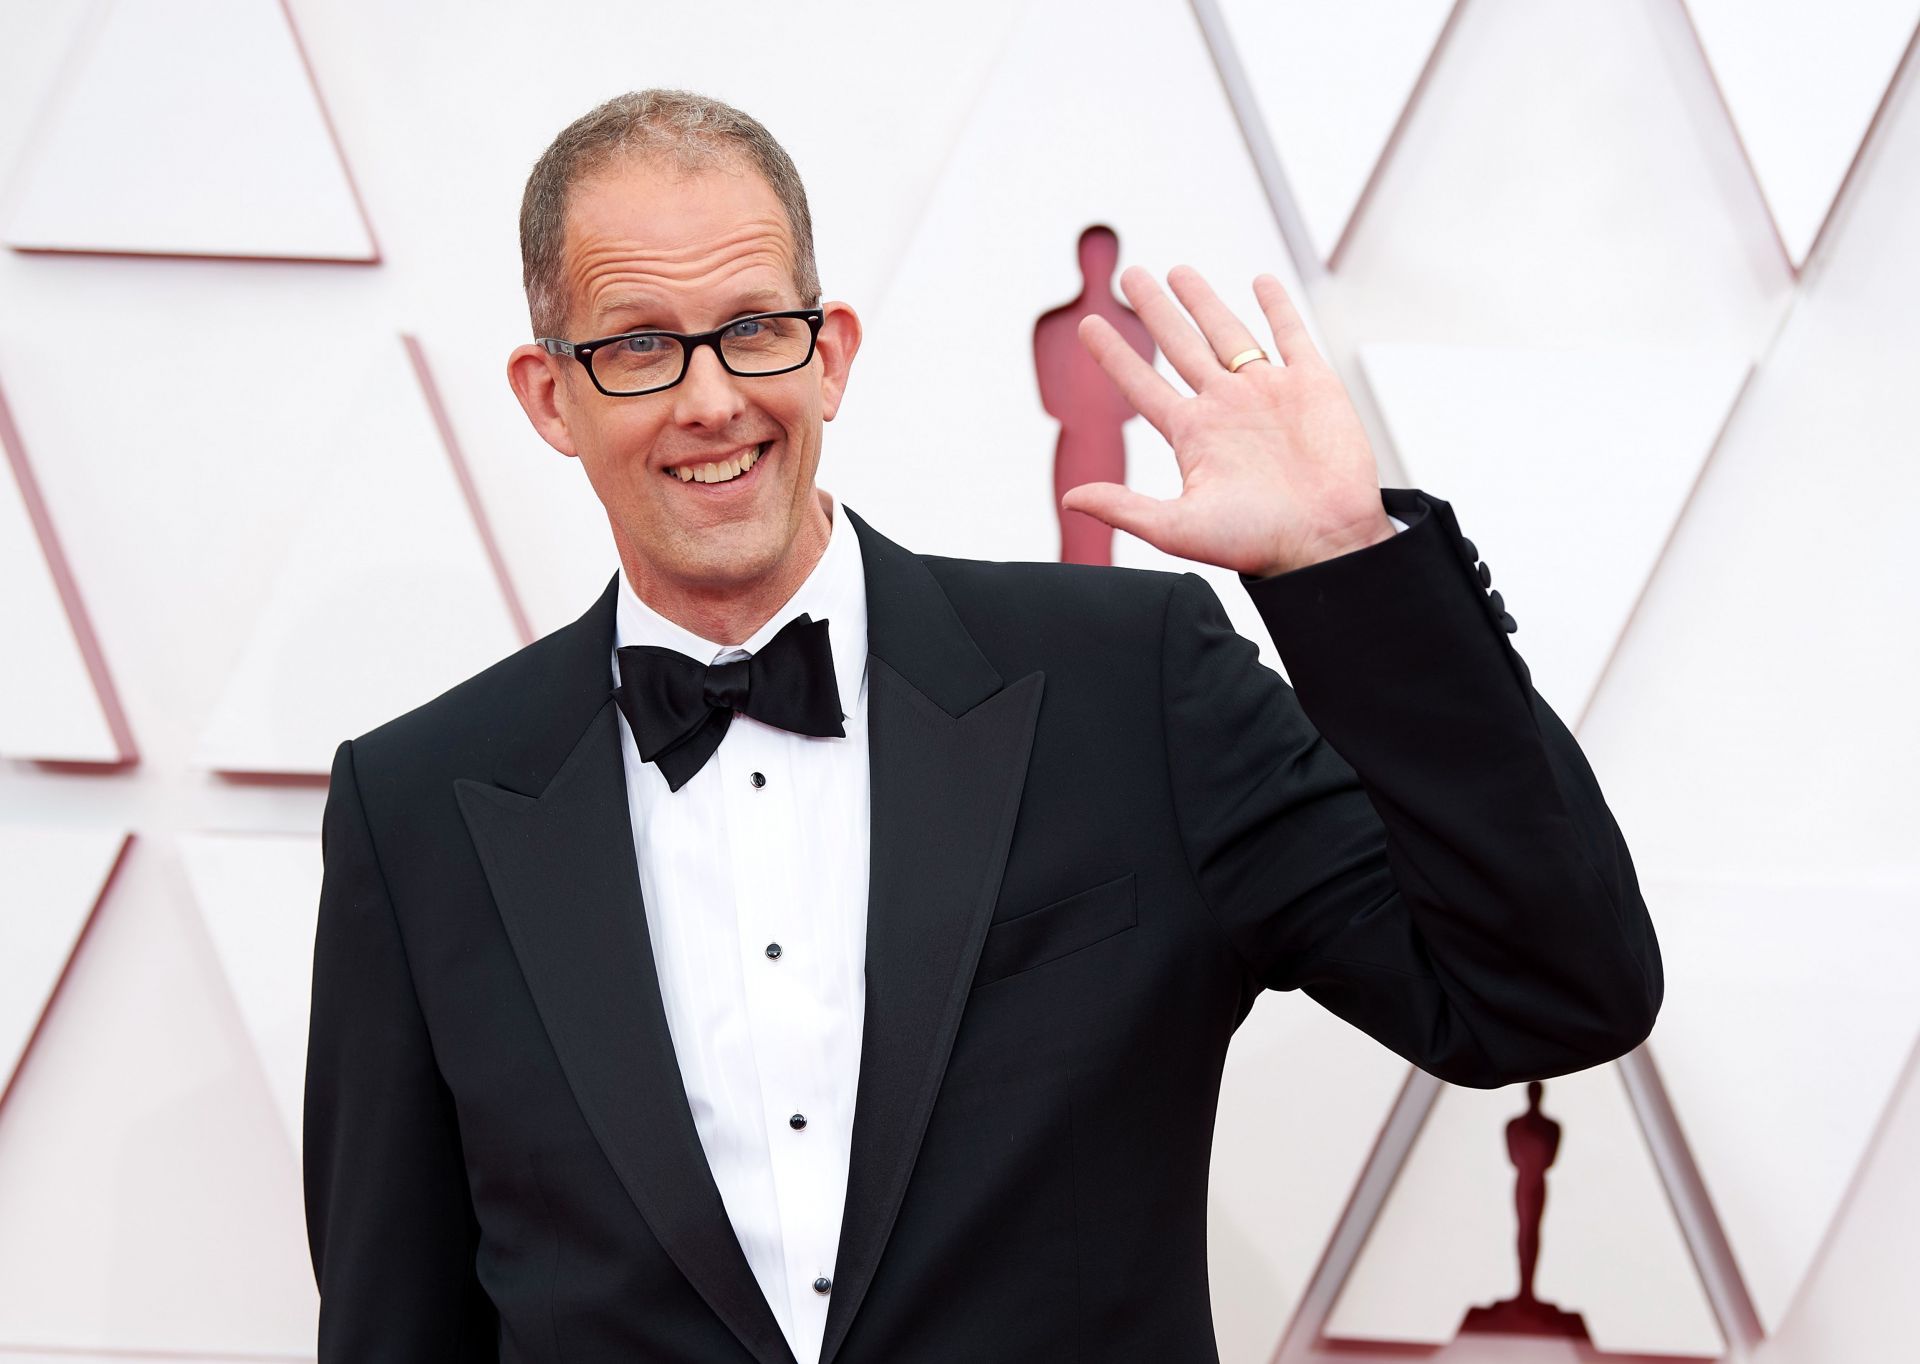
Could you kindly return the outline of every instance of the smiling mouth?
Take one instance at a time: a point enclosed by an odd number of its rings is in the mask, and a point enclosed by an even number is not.
[[[669,467],[662,470],[663,474],[680,482],[695,482],[709,484],[729,483],[743,477],[767,454],[772,442],[767,440],[731,460]]]

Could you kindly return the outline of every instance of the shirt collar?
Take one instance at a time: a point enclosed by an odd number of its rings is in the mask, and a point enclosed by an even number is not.
[[[706,639],[661,615],[638,596],[620,567],[612,677],[616,686],[621,682],[616,651],[623,646],[651,644],[670,648],[706,664],[738,649],[754,654],[791,620],[803,612],[816,620],[826,618],[837,686],[843,711],[851,716],[865,678],[868,647],[864,566],[858,539],[838,497],[832,497],[829,543],[807,577],[773,616],[740,645],[722,645]]]

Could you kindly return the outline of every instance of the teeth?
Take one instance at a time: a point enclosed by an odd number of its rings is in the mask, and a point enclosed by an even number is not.
[[[749,470],[762,456],[762,447],[755,447],[733,460],[717,463],[711,462],[697,466],[681,466],[667,471],[671,474],[677,474],[682,482],[696,481],[704,483],[714,483],[727,481]]]

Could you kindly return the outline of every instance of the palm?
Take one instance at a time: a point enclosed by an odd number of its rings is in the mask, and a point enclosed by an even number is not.
[[[1377,469],[1365,432],[1337,376],[1319,356],[1277,279],[1263,274],[1254,284],[1285,367],[1257,360],[1229,373],[1224,360],[1257,346],[1251,335],[1191,268],[1177,266],[1168,280],[1201,329],[1188,322],[1142,268],[1132,267],[1121,275],[1121,286],[1176,370],[1194,391],[1181,395],[1102,319],[1090,316],[1081,323],[1080,337],[1129,401],[1169,442],[1182,476],[1181,496],[1164,502],[1112,483],[1086,483],[1067,492],[1062,505],[1086,512],[1171,554],[1261,576],[1316,562],[1392,534],[1379,496]]]

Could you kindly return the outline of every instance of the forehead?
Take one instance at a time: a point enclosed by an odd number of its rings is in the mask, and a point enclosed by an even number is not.
[[[563,269],[573,316],[592,335],[619,327],[659,325],[681,330],[704,329],[742,311],[798,306],[791,232],[782,205],[763,177],[735,160],[692,173],[655,163],[627,160],[580,181],[570,197]]]

